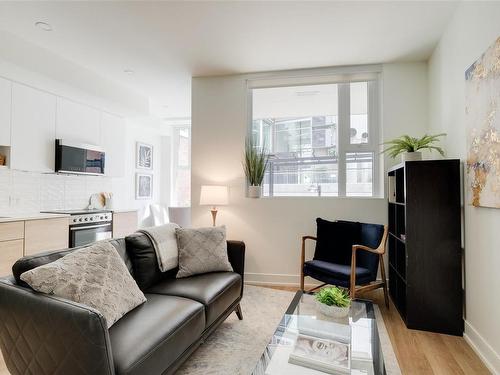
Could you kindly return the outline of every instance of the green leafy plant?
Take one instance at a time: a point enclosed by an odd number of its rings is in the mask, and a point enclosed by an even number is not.
[[[346,307],[350,306],[351,300],[347,291],[338,287],[335,286],[331,287],[327,287],[320,290],[314,295],[317,301],[324,304],[328,306]]]
[[[439,138],[446,135],[445,133],[440,133],[442,134],[430,135],[425,134],[422,138],[417,138],[406,135],[394,139],[383,143],[390,146],[384,149],[383,153],[388,153],[390,157],[395,158],[400,154],[406,152],[415,152],[422,149],[434,150],[438,152],[444,157],[444,152],[442,148],[438,146],[434,145],[434,143],[438,142]]]
[[[260,150],[256,148],[251,138],[248,138],[245,143],[245,152],[243,164],[245,174],[251,186],[258,186],[262,183],[269,160],[269,156],[266,152],[264,146]]]

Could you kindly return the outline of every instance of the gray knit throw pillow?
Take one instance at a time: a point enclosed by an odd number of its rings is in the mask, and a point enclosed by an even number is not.
[[[179,269],[176,277],[181,278],[203,273],[222,271],[234,271],[229,261],[227,253],[226,232],[225,226],[193,229],[195,228],[175,228],[179,253]]]
[[[146,301],[145,297],[130,274],[124,262],[113,245],[106,241],[102,241],[75,251],[53,262],[35,268],[21,274],[20,278],[36,291],[57,296],[95,308],[105,317],[108,328],[128,312]]]

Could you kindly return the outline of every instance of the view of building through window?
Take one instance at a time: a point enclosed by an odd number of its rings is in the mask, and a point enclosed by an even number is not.
[[[190,135],[191,131],[189,127],[175,127],[173,133],[173,178],[172,201],[172,206],[182,207],[186,207],[190,206],[191,190],[191,150],[190,152],[191,144]]]
[[[251,132],[255,147],[264,148],[272,155],[264,182],[264,196],[372,196],[374,192],[374,170],[377,142],[370,139],[370,122],[368,94],[370,82],[353,82],[347,83],[265,88],[252,90],[253,119]]]

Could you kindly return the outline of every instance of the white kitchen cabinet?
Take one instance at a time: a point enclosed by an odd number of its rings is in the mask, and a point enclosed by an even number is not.
[[[101,118],[101,144],[105,152],[105,173],[107,176],[120,177],[125,175],[125,148],[126,130],[127,130],[125,122],[123,118],[103,112]]]
[[[1,78],[0,79],[0,146],[10,146],[11,130],[11,81]]]
[[[57,104],[56,131],[56,138],[68,140],[84,144],[95,145],[100,145],[101,134],[100,133],[100,112],[90,107],[72,101],[65,98],[57,97]]]
[[[30,171],[47,172],[54,172],[55,142],[56,96],[21,84],[12,83],[11,157],[10,167],[14,169]]]

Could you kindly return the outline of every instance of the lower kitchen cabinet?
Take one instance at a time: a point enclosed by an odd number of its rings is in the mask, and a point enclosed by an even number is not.
[[[62,218],[45,219],[25,221],[25,250],[24,255],[32,255],[43,251],[63,249],[68,247],[69,237],[69,218],[64,217]]]
[[[19,239],[15,240],[4,241],[0,242],[0,277],[6,276],[12,274],[12,267],[15,262],[23,256],[24,239]]]

